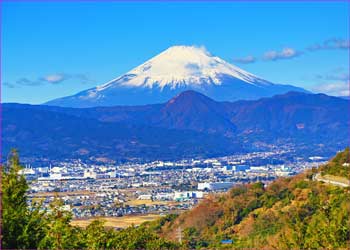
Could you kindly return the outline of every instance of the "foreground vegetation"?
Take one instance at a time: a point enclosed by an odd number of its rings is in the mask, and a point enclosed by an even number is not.
[[[17,174],[21,168],[17,152],[13,151],[9,164],[3,168],[2,189],[3,193],[2,206],[3,204],[2,245],[2,249],[106,249],[176,249],[177,245],[160,237],[149,228],[144,226],[137,227],[130,227],[124,230],[117,231],[111,228],[106,228],[103,221],[97,220],[93,221],[86,228],[82,228],[71,225],[72,216],[71,213],[62,209],[62,201],[58,198],[50,204],[50,208],[46,210],[41,208],[41,204],[33,204],[31,209],[27,206],[26,199],[26,193],[28,186],[24,177]]]
[[[290,178],[282,178],[275,181],[266,187],[261,183],[257,183],[235,187],[224,195],[210,197],[195,208],[163,226],[158,233],[169,239],[174,239],[175,231],[182,227],[185,243],[192,248],[200,248],[204,247],[215,248],[233,247],[242,248],[275,249],[329,249],[340,248],[349,249],[350,245],[350,187],[343,188],[311,180],[313,175],[320,171],[324,171],[328,174],[346,176],[350,171],[350,167],[345,163],[349,163],[349,148],[339,153],[327,164],[318,169],[314,169]],[[221,244],[221,240],[232,239],[232,244],[228,246]]]
[[[257,183],[235,187],[225,194],[210,196],[193,209],[180,215],[170,215],[151,222],[147,222],[138,227],[131,227],[118,231],[106,228],[103,221],[95,220],[85,228],[81,228],[71,225],[71,213],[62,210],[62,202],[58,198],[53,202],[48,210],[43,210],[40,204],[34,204],[30,210],[26,204],[26,191],[28,187],[24,177],[17,174],[20,167],[18,155],[15,150],[9,164],[3,169],[3,177],[2,181],[3,189],[3,248],[22,249],[26,248],[53,249],[199,249],[237,248],[282,249],[315,249],[326,248],[331,249],[348,248],[350,244],[350,187],[344,188],[313,181],[313,175],[320,171],[325,174],[336,176],[348,177],[350,167],[345,163],[349,163],[349,149],[346,149],[325,165],[290,178],[281,178],[266,186],[261,183]],[[221,240],[232,240],[231,244],[223,244]]]
[[[350,179],[350,157],[349,148],[347,148],[342,152],[337,154],[332,160],[320,167],[321,174],[324,175],[330,175],[342,177],[349,179]]]

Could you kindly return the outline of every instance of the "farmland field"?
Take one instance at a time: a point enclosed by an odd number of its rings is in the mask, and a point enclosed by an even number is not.
[[[139,225],[147,221],[151,221],[159,218],[162,215],[154,214],[149,214],[147,215],[123,216],[124,217],[99,217],[98,219],[104,220],[105,222],[105,226],[108,227],[113,227],[124,228],[128,227],[132,225]],[[81,227],[85,227],[89,225],[93,220],[98,218],[91,218],[89,219],[76,219],[71,222],[72,225]]]

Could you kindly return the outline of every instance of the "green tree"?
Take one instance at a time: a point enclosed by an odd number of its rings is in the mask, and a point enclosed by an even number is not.
[[[87,226],[84,232],[85,239],[86,245],[88,249],[103,249],[110,248],[111,246],[111,240],[109,240],[115,236],[113,231],[111,230],[107,230],[104,226],[104,221],[100,220],[94,220]]]
[[[24,176],[19,174],[19,171],[24,168],[20,164],[18,152],[14,148],[11,152],[8,162],[2,170],[2,244],[3,248],[19,249],[20,248],[35,248],[37,243],[43,236],[45,232],[45,220],[40,219],[44,213],[40,211],[40,205],[36,205],[32,209],[28,209],[26,192],[28,189],[28,185]]]
[[[49,210],[47,214],[46,219],[48,223],[47,231],[44,238],[40,241],[39,246],[40,249],[71,249],[82,248],[84,245],[80,229],[69,224],[72,218],[71,213],[63,209],[63,201],[57,198],[49,205]]]
[[[109,239],[108,246],[113,249],[129,250],[144,249],[156,250],[159,249],[178,249],[178,246],[174,243],[173,243],[161,238],[151,230],[147,226],[142,225],[138,227],[132,226],[120,231],[116,232],[114,236]]]
[[[26,222],[23,228],[23,232],[21,236],[20,235],[20,240],[21,240],[26,243],[25,246],[29,249],[33,249],[38,247],[38,243],[45,237],[47,228],[47,220],[45,219],[46,211],[47,210],[43,210],[41,204],[32,204],[32,208],[27,214],[26,218]]]
[[[23,233],[26,218],[27,210],[26,198],[25,194],[28,186],[24,177],[18,174],[22,167],[20,166],[18,154],[16,150],[12,150],[12,155],[2,174],[2,210],[3,208],[2,215],[3,230],[2,233],[3,234],[2,243],[4,248],[21,248],[25,247],[25,243],[19,240]]]
[[[188,247],[190,249],[195,249],[197,245],[198,242],[197,242],[199,235],[199,234],[196,229],[197,228],[191,227],[190,227],[183,230],[183,239],[184,245]]]

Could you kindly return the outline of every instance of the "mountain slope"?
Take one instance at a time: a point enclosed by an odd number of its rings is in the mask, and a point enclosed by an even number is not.
[[[245,101],[237,102],[228,107],[228,113],[231,118],[231,122],[237,125],[239,130],[245,133],[263,131],[277,135],[289,135],[293,134],[307,137],[308,135],[313,134],[320,136],[324,136],[336,133],[336,130],[344,136],[348,133],[349,123],[349,102],[342,99],[321,94],[310,94],[294,92],[290,92],[284,95],[277,95],[272,98],[265,98],[255,101]]]
[[[99,157],[104,157],[112,160],[125,161],[140,160],[144,161],[161,159],[168,160],[203,156],[203,157],[229,154],[243,150],[239,144],[222,136],[213,136],[188,130],[179,130],[136,125],[116,122],[104,122],[96,119],[69,114],[72,110],[68,109],[53,110],[46,106],[37,106],[13,104],[4,104],[2,111],[2,125],[3,131],[2,144],[3,156],[6,157],[11,148],[18,148],[23,157],[30,157],[37,160],[40,158],[50,160],[59,160],[77,158],[86,160]],[[79,112],[82,110],[74,110]]]
[[[182,241],[186,249],[228,249],[239,249],[243,248],[266,249],[347,249],[350,243],[350,188],[343,188],[316,181],[311,177],[320,170],[310,170],[296,176],[288,178],[281,178],[265,186],[261,183],[236,186],[224,195],[211,195],[205,199],[195,208],[178,216],[170,216],[157,222],[146,223],[145,225],[157,232],[164,237],[177,242],[180,229],[182,233]],[[350,164],[349,159],[349,149],[338,154],[336,158],[347,160],[341,162],[333,160],[327,165],[334,167]],[[232,244],[224,246],[221,240],[232,240]]]
[[[86,90],[71,96],[60,98],[45,103],[51,105],[69,107],[86,107],[103,106],[126,105],[139,105],[161,103],[186,90],[195,90],[219,101],[231,101],[239,99],[255,99],[280,93],[285,93],[289,91],[306,91],[300,88],[288,85],[274,84],[247,72],[209,53],[205,49],[191,46],[173,46],[123,75],[97,87]]]
[[[212,129],[211,122],[232,123],[228,127],[232,128],[232,124],[239,127],[240,131],[245,133],[249,130],[264,131],[277,131],[290,130],[290,132],[301,131],[306,131],[311,132],[320,128],[325,125],[332,125],[328,129],[340,129],[342,125],[348,125],[349,115],[346,111],[349,110],[348,101],[341,98],[333,97],[322,94],[311,94],[296,92],[290,92],[286,94],[252,101],[222,102],[218,102],[194,91],[185,91],[167,101],[166,103],[153,105],[135,106],[126,106],[100,107],[84,109],[63,109],[65,113],[71,110],[71,114],[98,119],[101,121],[114,121],[149,125],[163,127],[171,127],[179,129],[191,129],[200,131],[199,127],[187,125],[184,120],[199,120],[203,125],[195,124],[198,126],[209,126],[204,131]],[[60,110],[63,108],[55,107],[50,107],[50,109],[56,110]],[[219,132],[215,130],[211,132]]]
[[[161,108],[160,113],[152,118],[152,125],[163,127],[181,129],[189,129],[201,132],[214,133],[219,133],[227,135],[233,134],[235,130],[235,125],[229,121],[221,109],[221,104],[201,94],[191,91],[186,91],[171,99]]]
[[[237,135],[254,140],[258,138],[270,142],[282,138],[298,138],[306,143],[311,140],[323,143],[327,141],[332,143],[345,142],[348,135],[348,129],[350,125],[349,108],[349,101],[343,99],[320,94],[310,94],[293,92],[268,98],[264,98],[254,101],[220,102],[215,101],[195,91],[185,91],[163,104],[140,106],[127,106],[103,107],[84,109],[72,109],[72,114],[97,119],[101,121],[118,122],[175,129],[184,129],[193,130],[198,132],[215,133],[226,136]],[[340,147],[344,147],[343,143]]]
[[[79,157],[104,156],[116,159],[135,158],[146,159],[177,159],[184,157],[225,155],[248,150],[270,150],[269,145],[288,145],[298,151],[299,155],[330,155],[348,144],[350,122],[349,100],[318,94],[318,95],[292,92],[254,101],[218,102],[194,91],[186,91],[162,104],[139,106],[100,107],[79,109],[50,106],[10,104],[3,104],[3,146],[6,153],[10,147],[16,147],[28,153],[34,152],[47,157]]]

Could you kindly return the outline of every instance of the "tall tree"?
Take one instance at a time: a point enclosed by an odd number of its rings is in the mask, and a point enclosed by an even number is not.
[[[2,247],[12,249],[23,249],[27,248],[31,249],[36,248],[38,243],[45,236],[46,221],[43,217],[45,211],[41,209],[41,204],[33,204],[31,209],[28,208],[27,203],[27,198],[26,193],[28,189],[28,185],[24,176],[18,173],[23,168],[20,164],[18,152],[12,149],[8,162],[2,170]]]
[[[27,215],[28,211],[26,201],[26,192],[28,188],[27,182],[23,176],[18,173],[22,168],[19,162],[18,152],[16,150],[12,150],[10,159],[5,168],[2,174],[2,190],[3,194],[2,201],[2,229],[3,227],[2,236],[2,243],[4,248],[14,248],[12,249],[22,248],[26,247],[26,243],[23,240],[23,233],[26,223]]]

